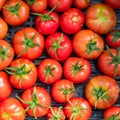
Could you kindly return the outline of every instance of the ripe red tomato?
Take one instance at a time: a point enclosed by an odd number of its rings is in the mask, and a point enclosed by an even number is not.
[[[33,117],[34,116],[36,120],[38,118],[36,117],[41,117],[45,116],[48,112],[51,104],[51,98],[49,94],[46,89],[38,86],[37,87],[33,87],[25,90],[22,95],[20,99],[20,97],[16,97],[23,103],[24,107],[28,110],[26,111],[28,115]]]
[[[47,37],[45,43],[46,50],[50,57],[59,61],[63,61],[67,59],[70,55],[72,51],[72,44],[70,38],[66,35],[62,33],[58,32],[56,32],[52,34]]]
[[[5,72],[1,71],[0,72],[0,101],[5,99],[11,95],[12,91],[12,87],[9,81],[9,77],[8,76]]]
[[[69,120],[88,120],[90,117],[92,113],[92,109],[90,105],[87,100],[83,99],[85,98],[76,97],[74,99],[73,97],[70,101],[70,103],[67,103],[64,108],[64,110],[65,114],[68,119]]]
[[[99,57],[102,52],[104,48],[104,42],[102,38],[103,37],[101,37],[97,34],[90,30],[85,29],[87,30],[82,30],[75,34],[73,40],[73,44],[72,42],[73,46],[73,49],[76,54],[80,57],[82,57],[88,59],[95,59]]]
[[[25,114],[24,107],[22,105],[17,99],[13,98],[9,98],[5,99],[5,100],[1,102],[0,107],[0,120],[25,120]]]
[[[71,8],[67,9],[61,16],[60,19],[60,27],[62,30],[64,32],[68,34],[74,34],[80,30],[81,30],[84,24],[84,14],[79,9],[75,8]]]
[[[113,77],[120,76],[120,49],[118,49],[118,51],[115,49],[107,49],[109,50],[105,50],[98,59],[98,66],[102,73],[104,73],[106,75]]]
[[[5,4],[2,10],[2,13],[3,17],[8,24],[12,26],[19,26],[28,20],[29,16],[29,10],[30,12],[29,7],[23,0],[8,0]]]
[[[55,5],[56,6],[55,11],[59,12],[63,12],[69,8],[70,8],[72,4],[72,0],[48,0],[48,4],[52,9]]]
[[[3,39],[7,34],[8,30],[8,26],[6,22],[1,18],[0,19],[0,39]]]
[[[82,10],[86,9],[90,6],[91,0],[73,0],[73,2],[74,6]]]
[[[90,75],[91,74],[92,68],[88,60],[82,59],[84,58],[74,57],[70,57],[65,61],[63,69],[64,75],[66,78],[74,83],[82,83],[86,81]]]
[[[66,79],[62,79],[58,81],[54,84],[53,85],[51,90],[51,94],[54,100],[59,103],[64,103],[69,102],[69,101],[73,96],[75,92],[75,91],[74,87],[73,82],[70,81]]]
[[[105,40],[108,46],[112,48],[115,48],[120,47],[120,30],[112,30],[112,31],[106,34]]]
[[[50,58],[46,59],[45,59],[39,63],[38,68],[38,74],[39,80],[47,84],[52,84],[61,79],[62,75],[62,68],[61,64],[57,61],[53,59],[48,59]]]
[[[13,48],[8,42],[4,40],[0,40],[0,70],[4,69],[5,67],[9,66],[12,61],[14,57],[14,52]]]
[[[93,77],[92,77],[87,84],[85,90],[85,95],[90,104],[94,107],[100,109],[105,109],[111,106],[117,101],[119,93],[119,88],[117,82],[115,81],[116,80],[108,76],[102,75],[98,75]]]
[[[2,8],[6,1],[7,0],[0,0],[0,12]]]
[[[109,6],[106,4],[98,3],[96,4],[95,4],[88,8],[86,12],[86,24],[88,28],[99,34],[105,34],[111,31],[116,25],[116,20],[117,22],[116,15],[116,14],[114,10]]]
[[[104,116],[103,114],[104,118],[104,119],[115,120],[119,120],[120,118],[120,107],[118,106],[112,106],[108,108],[104,111]]]
[[[26,27],[22,29],[17,31],[14,35],[13,38],[12,43],[13,41],[13,44],[14,50],[17,56],[32,60],[33,60],[41,56],[42,53],[44,48],[44,38],[42,34],[38,33],[38,31],[34,28],[30,27]],[[30,54],[33,53],[35,54]]]
[[[31,61],[27,59],[22,58],[18,58],[18,59],[13,60],[11,64],[10,63],[10,67],[6,68],[5,70],[9,75],[10,73],[10,81],[15,88],[20,89],[26,89],[31,87],[36,83],[37,77],[37,70],[35,64]]]
[[[114,9],[120,9],[120,0],[105,0],[103,1]]]

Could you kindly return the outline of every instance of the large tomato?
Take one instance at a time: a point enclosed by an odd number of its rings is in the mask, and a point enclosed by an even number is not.
[[[25,22],[26,22],[29,17],[29,10],[30,12],[29,7],[23,0],[8,0],[5,4],[2,10],[2,13],[3,17],[8,24],[12,26],[19,26]]]
[[[11,64],[10,63],[10,67],[8,67],[4,70],[9,74],[10,74],[10,80],[12,84],[15,88],[22,89],[26,89],[31,87],[36,83],[37,77],[37,70],[35,64],[31,61],[27,59],[22,58],[18,58],[18,59],[13,60]]]
[[[45,43],[46,50],[50,57],[59,61],[63,61],[67,59],[70,55],[72,51],[72,44],[70,38],[66,35],[62,33],[58,32],[56,32],[52,34],[47,37]]]
[[[7,0],[0,0],[0,12],[2,8],[6,1]]]
[[[106,4],[98,3],[96,4],[95,4],[88,8],[86,12],[86,24],[88,28],[99,34],[105,34],[111,31],[116,25],[116,20],[117,22],[116,15],[116,14],[114,10],[109,6]]]
[[[8,42],[4,40],[0,40],[0,70],[4,69],[5,67],[9,66],[12,61],[14,57],[14,52],[13,48]]]
[[[76,54],[80,57],[86,58],[89,59],[95,59],[99,57],[102,52],[104,48],[104,42],[102,38],[103,37],[101,37],[97,34],[90,30],[89,30],[85,29],[87,30],[82,30],[75,34],[74,38],[73,39],[73,43],[72,41],[73,45],[73,49]]]
[[[14,35],[12,40],[13,44],[14,50],[17,56],[25,58],[32,60],[33,60],[41,56],[42,53],[44,48],[44,39],[43,35],[38,32],[35,28],[30,27],[26,27],[22,29],[17,31]],[[33,53],[35,54],[30,54]]]
[[[65,114],[68,119],[69,120],[88,120],[90,117],[92,113],[92,109],[90,105],[86,99],[78,97],[75,97],[71,99],[70,102],[71,103],[68,103],[65,105],[64,110]]]
[[[92,68],[88,60],[82,59],[84,58],[74,57],[70,57],[65,61],[63,69],[64,75],[66,78],[74,83],[82,83],[86,81],[90,75],[91,74]]]
[[[0,72],[0,101],[5,99],[11,95],[12,91],[12,87],[9,81],[9,77],[5,72],[1,71]]]
[[[8,98],[6,99],[0,103],[0,120],[25,120],[25,111],[23,106],[22,105],[17,99],[13,98]]]
[[[102,75],[96,75],[98,76],[94,76],[90,79],[85,88],[85,95],[90,104],[94,107],[100,109],[105,109],[111,106],[117,101],[119,93],[119,88],[117,82],[115,81],[116,80],[108,76]]]
[[[71,8],[67,9],[61,16],[60,19],[60,27],[62,30],[64,32],[68,34],[74,34],[80,30],[81,30],[84,24],[84,14],[79,9],[75,8]]]

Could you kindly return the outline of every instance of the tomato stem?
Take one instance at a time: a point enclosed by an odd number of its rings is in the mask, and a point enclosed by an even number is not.
[[[116,42],[119,38],[120,40],[120,31],[112,31],[111,33],[113,36],[112,42]]]
[[[120,120],[120,116],[119,118],[120,112],[116,113],[118,114],[114,114],[110,117],[103,120]]]
[[[27,0],[28,5],[35,4],[36,2],[36,0]]]

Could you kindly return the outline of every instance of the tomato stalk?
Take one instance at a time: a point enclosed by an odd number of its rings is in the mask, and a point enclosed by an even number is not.
[[[35,4],[36,2],[36,0],[27,0],[28,5]]]
[[[109,118],[103,119],[106,120],[120,120],[119,116],[120,114],[120,112],[116,113],[118,114],[114,114]]]
[[[116,42],[120,37],[120,31],[113,31],[115,32],[112,31],[111,33],[113,36],[112,42]]]

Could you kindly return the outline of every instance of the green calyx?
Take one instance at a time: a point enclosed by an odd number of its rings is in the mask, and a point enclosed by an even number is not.
[[[120,120],[120,116],[119,118],[120,112],[116,113],[118,114],[114,114],[109,118],[103,119],[106,120]]]
[[[112,42],[116,42],[119,38],[120,40],[120,31],[114,31],[116,32],[111,32],[111,33],[113,36]]]
[[[35,4],[36,2],[36,0],[27,0],[28,5]]]

